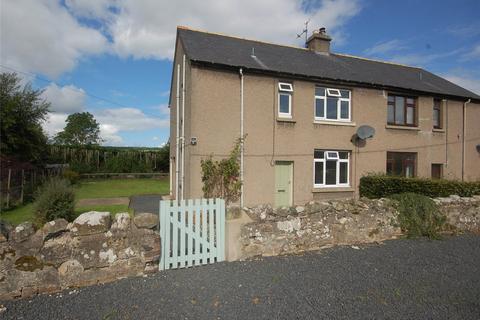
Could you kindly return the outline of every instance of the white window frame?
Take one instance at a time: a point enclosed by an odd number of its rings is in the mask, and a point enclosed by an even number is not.
[[[325,95],[323,96],[315,94],[314,105],[314,117],[315,121],[324,121],[345,122],[351,122],[351,96],[352,94],[351,90],[345,89],[340,89],[328,88],[321,86],[316,86],[316,88],[325,88]],[[337,119],[331,119],[327,118],[327,97],[333,97],[338,98],[337,103]],[[348,118],[341,118],[341,105],[342,101],[348,102]],[[323,106],[323,111],[324,117],[318,117],[316,113],[316,108],[317,100],[322,100]],[[349,92],[349,98],[345,98],[341,97],[340,90],[345,90]],[[333,90],[337,90],[338,94],[331,94]]]
[[[289,92],[293,92],[293,87],[291,83],[279,82],[278,85],[278,90],[280,91]]]
[[[313,165],[313,182],[314,188],[329,188],[350,187],[350,167],[351,151],[340,151],[322,150],[318,150],[324,152],[324,158],[314,158]],[[336,184],[334,185],[330,184],[326,184],[326,161],[336,161]],[[319,184],[315,182],[315,167],[317,162],[323,164],[323,183]],[[340,177],[340,163],[347,163],[347,183],[339,183]],[[339,157],[336,159],[328,158],[328,153],[332,153],[336,152],[338,157],[339,156],[338,152],[347,152],[348,157],[345,159],[340,159]]]
[[[291,83],[279,82],[278,85],[278,117],[281,118],[292,118],[292,99],[293,87]],[[282,112],[281,113],[280,104],[280,99],[281,95],[285,95],[288,96],[288,105],[289,109],[288,113]]]

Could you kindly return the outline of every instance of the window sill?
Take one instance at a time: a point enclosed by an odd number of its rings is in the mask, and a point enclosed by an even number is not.
[[[312,193],[326,193],[345,192],[354,192],[355,190],[354,188],[350,187],[324,187],[318,188],[320,187],[315,187],[312,189]]]
[[[276,120],[278,122],[296,123],[296,121],[291,118],[288,118],[284,117],[286,118],[281,117],[277,117]]]
[[[385,128],[390,129],[406,130],[415,131],[420,131],[422,130],[418,127],[405,126],[391,125],[386,125]]]
[[[328,125],[343,126],[352,126],[352,127],[356,126],[356,123],[352,122],[333,121],[324,120],[314,120],[314,124]]]
[[[438,129],[434,128],[433,127],[432,132],[445,133],[446,132],[445,129]]]

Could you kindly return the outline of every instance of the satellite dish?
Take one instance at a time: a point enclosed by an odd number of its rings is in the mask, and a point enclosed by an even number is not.
[[[480,152],[480,144],[478,144],[477,146],[476,144],[476,149],[479,154]]]
[[[358,138],[359,139],[363,140],[371,138],[375,135],[375,130],[373,127],[366,125],[361,125],[357,130],[356,134]]]

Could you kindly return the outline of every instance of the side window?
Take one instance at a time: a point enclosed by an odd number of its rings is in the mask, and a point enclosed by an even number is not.
[[[283,118],[291,118],[292,116],[292,102],[293,86],[291,83],[279,82],[278,87],[278,117]]]
[[[434,99],[433,112],[433,118],[432,116],[433,122],[433,128],[436,129],[442,129],[442,115],[441,100],[439,99]]]
[[[351,92],[348,90],[331,88],[327,88],[318,86],[315,89],[315,104],[314,108],[315,120],[344,121],[351,121]]]

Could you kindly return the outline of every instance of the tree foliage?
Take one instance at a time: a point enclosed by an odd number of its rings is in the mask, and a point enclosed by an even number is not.
[[[90,112],[83,112],[81,113],[75,113],[68,116],[66,122],[67,123],[63,131],[59,132],[55,137],[55,143],[64,145],[77,146],[81,146],[98,145],[102,141],[100,137],[100,128],[98,123]]]
[[[239,138],[236,142],[228,158],[217,161],[210,156],[206,159],[201,160],[202,179],[203,185],[202,189],[205,197],[208,198],[223,198],[227,204],[238,200],[241,194],[240,167],[240,154],[242,138]]]
[[[22,86],[20,77],[14,73],[0,73],[0,117],[1,129],[0,150],[2,154],[14,156],[23,160],[27,160],[33,162],[37,162],[41,161],[47,144],[47,137],[44,132],[41,125],[46,118],[50,105],[48,102],[41,98],[42,90],[34,90],[29,83]]]

